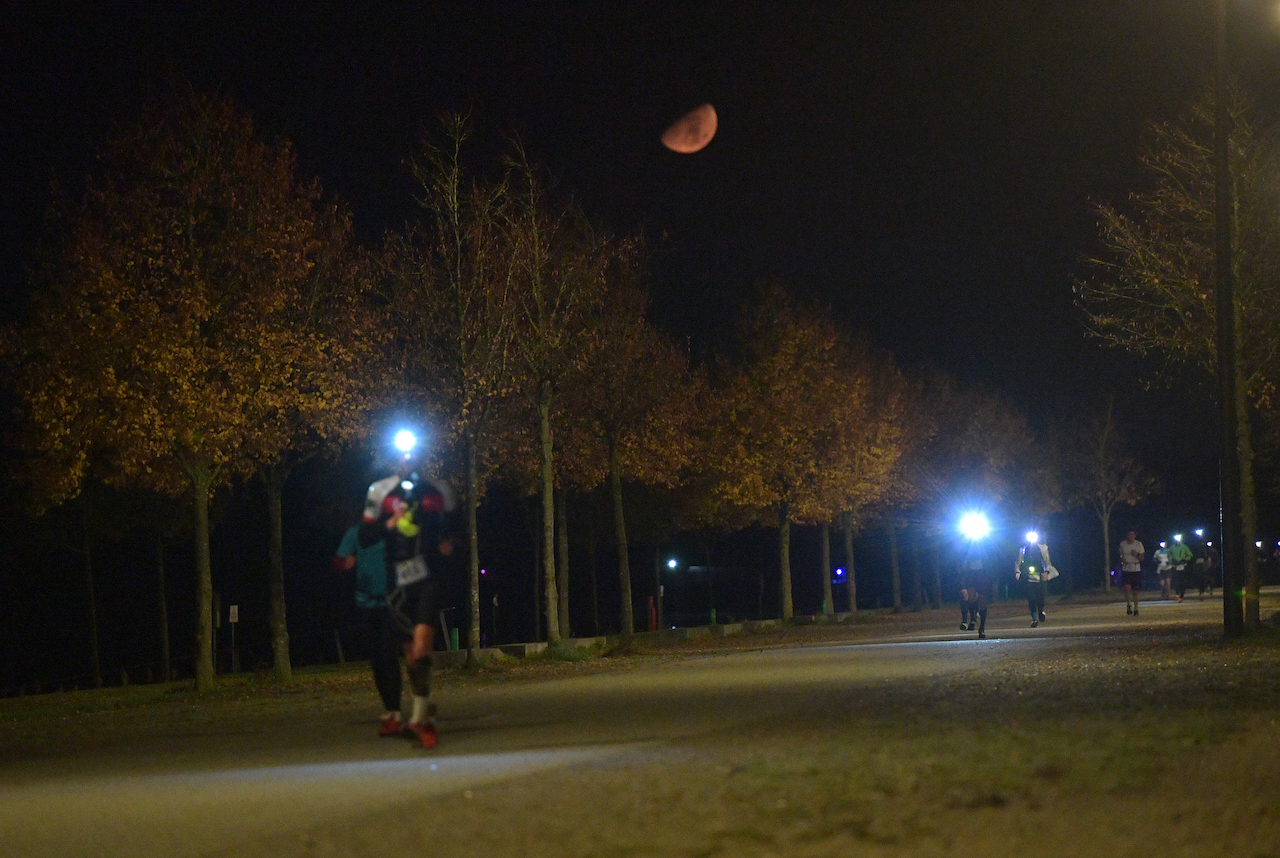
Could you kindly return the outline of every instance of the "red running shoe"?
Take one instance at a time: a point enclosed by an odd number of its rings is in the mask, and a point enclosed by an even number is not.
[[[438,741],[438,732],[433,718],[427,721],[427,722],[420,724],[410,722],[407,726],[409,731],[419,739],[424,749],[434,749]]]
[[[383,716],[380,722],[379,729],[379,737],[400,736],[404,730],[404,725],[398,713],[391,713]]]

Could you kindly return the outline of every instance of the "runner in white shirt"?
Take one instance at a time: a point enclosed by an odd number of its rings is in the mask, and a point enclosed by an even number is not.
[[[1131,530],[1127,534],[1125,540],[1120,543],[1119,548],[1123,585],[1126,601],[1126,613],[1137,617],[1139,606],[1139,596],[1141,585],[1141,565],[1145,552],[1143,544],[1137,540],[1136,532]]]

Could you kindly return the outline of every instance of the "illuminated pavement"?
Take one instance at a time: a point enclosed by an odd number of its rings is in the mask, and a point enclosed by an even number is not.
[[[928,677],[948,679],[1042,648],[1078,648],[1084,635],[1105,639],[1166,624],[1221,624],[1221,599],[1144,603],[1140,624],[1125,616],[1122,603],[1051,605],[1048,625],[1030,630],[1021,603],[1007,602],[992,609],[984,642],[958,630],[958,611],[944,612],[951,631],[938,630],[943,612],[901,618],[896,634],[845,644],[713,654],[648,665],[628,672],[442,691],[442,748],[428,754],[401,740],[374,738],[374,709],[321,711],[307,730],[273,724],[187,726],[114,747],[109,741],[50,759],[10,761],[0,765],[0,829],[4,855],[118,855],[181,856],[225,851],[320,820],[332,822],[546,769],[590,762],[607,765],[611,757],[662,747],[665,742],[694,739],[719,741],[745,723],[765,718],[782,725],[809,712],[822,695]]]

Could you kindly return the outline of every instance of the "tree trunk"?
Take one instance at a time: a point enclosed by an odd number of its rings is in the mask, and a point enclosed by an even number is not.
[[[891,522],[888,526],[888,533],[890,552],[893,613],[901,612],[903,606],[902,597],[899,551],[896,525]]]
[[[714,591],[713,550],[712,543],[708,540],[704,540],[703,545],[704,553],[704,557],[707,573],[707,592],[709,621],[710,623],[710,616],[715,613]],[[715,624],[719,624],[718,618]]]
[[[196,691],[206,691],[212,688],[215,676],[212,643],[213,626],[211,568],[209,538],[209,505],[212,481],[212,471],[207,462],[199,462],[188,467],[192,484],[195,518],[194,546],[197,576],[197,605],[195,675]]]
[[[92,543],[86,538],[83,552],[85,581],[88,601],[88,617],[91,664],[94,684],[95,688],[101,688],[103,684],[100,659],[100,651],[98,627],[96,611],[96,599],[94,581]]]
[[[820,548],[822,579],[822,593],[823,597],[822,614],[829,617],[834,611],[833,602],[831,570],[830,535],[830,528],[829,523],[823,522],[820,527]]]
[[[555,555],[555,529],[553,456],[550,414],[552,396],[550,383],[545,381],[540,385],[538,406],[541,461],[543,525],[542,530],[542,553],[545,588],[545,603],[547,638],[549,644],[554,644],[560,640],[559,610]]]
[[[780,604],[780,618],[785,622],[789,622],[793,617],[792,585],[790,567],[790,530],[789,505],[785,503],[779,504],[779,558],[780,580],[779,584]]]
[[[282,497],[287,471],[284,467],[274,466],[263,470],[262,475],[268,500],[269,540],[270,628],[273,652],[273,676],[279,682],[291,682],[291,666],[286,611],[283,562],[282,533]]]
[[[615,535],[620,589],[620,609],[621,629],[624,639],[629,640],[635,633],[631,582],[629,564],[627,534],[625,524],[620,466],[616,439],[609,439],[609,474],[614,512]]]
[[[166,573],[164,562],[164,541],[162,536],[157,535],[156,542],[156,567],[158,591],[159,626],[160,633],[162,682],[166,683],[172,680],[171,663],[171,656],[169,640],[169,627],[167,610]]]
[[[542,641],[542,613],[541,604],[544,585],[542,578],[542,549],[540,540],[534,543],[534,572],[532,602],[534,617],[534,641]]]
[[[1245,567],[1243,580],[1236,579],[1235,584],[1244,590],[1243,609],[1243,622],[1246,632],[1256,632],[1261,629],[1260,616],[1260,573],[1256,548],[1257,520],[1258,516],[1253,469],[1254,454],[1251,438],[1251,426],[1245,385],[1237,385],[1237,416],[1241,486],[1241,498],[1242,536],[1245,549]]]
[[[654,548],[654,595],[658,630],[665,628],[664,595],[661,578],[662,561],[661,552],[661,545],[655,541]]]
[[[592,506],[589,510],[587,524],[589,575],[591,596],[592,635],[598,636],[600,632],[598,587],[597,574],[598,550],[596,527],[596,517]]]
[[[931,552],[932,604],[935,609],[941,609],[942,603],[941,562],[940,554],[941,548],[935,533]]]
[[[1102,527],[1104,550],[1104,564],[1103,568],[1104,586],[1104,590],[1108,590],[1111,588],[1110,561],[1110,533],[1109,529],[1110,519],[1110,507],[1104,508],[1094,508],[1100,519]]]
[[[853,537],[853,516],[851,511],[842,512],[842,525],[846,563],[846,586],[850,612],[857,612],[857,592],[855,576],[854,542]]]
[[[913,580],[912,595],[912,610],[916,612],[921,610],[924,602],[922,566],[920,552],[920,533],[918,529],[912,532],[910,541],[911,549],[911,567]]]
[[[475,440],[471,439],[466,442],[466,495],[468,578],[469,613],[467,643],[467,663],[474,664],[478,660],[480,645],[480,583],[478,549],[478,528],[477,519],[478,497],[478,478]]]
[[[555,503],[557,542],[557,580],[559,632],[561,638],[572,638],[569,610],[569,548],[566,501],[567,489],[561,488],[555,495]]]

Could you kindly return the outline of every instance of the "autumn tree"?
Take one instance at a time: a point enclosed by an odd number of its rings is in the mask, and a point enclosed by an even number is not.
[[[544,586],[548,641],[554,643],[566,634],[568,617],[560,618],[556,562],[552,415],[558,391],[567,376],[584,363],[594,342],[584,333],[594,307],[600,299],[603,271],[610,254],[609,242],[598,234],[575,207],[556,204],[545,182],[518,145],[513,156],[512,192],[515,203],[509,228],[517,265],[515,303],[517,356],[522,390],[534,413],[538,430],[541,486]]]
[[[216,487],[253,472],[281,440],[263,421],[262,401],[284,395],[280,388],[262,390],[264,378],[290,378],[310,364],[313,339],[281,322],[309,284],[325,239],[315,214],[316,188],[296,180],[293,150],[285,143],[264,143],[255,137],[251,120],[239,107],[223,99],[188,94],[152,110],[109,142],[81,200],[62,215],[59,254],[34,298],[32,320],[23,333],[20,387],[25,418],[34,430],[32,452],[63,464],[60,478],[48,487],[51,499],[73,497],[90,472],[113,484],[135,484],[171,494],[189,490],[194,505],[197,578],[196,680],[200,690],[213,683],[211,567],[209,560],[209,498]]]
[[[623,481],[628,480],[647,485],[674,485],[689,459],[692,441],[691,422],[698,393],[690,377],[687,355],[674,343],[654,328],[646,317],[648,296],[643,284],[643,269],[637,244],[619,245],[605,273],[604,291],[588,331],[596,341],[567,395],[569,412],[577,414],[589,433],[604,447],[613,513],[620,591],[621,632],[628,638],[634,633],[634,624],[627,530],[623,501]]]
[[[569,494],[588,494],[605,480],[607,463],[603,447],[587,428],[582,415],[560,397],[550,416],[551,435],[555,442],[555,454],[552,462],[555,557],[553,565],[556,578],[557,613],[561,638],[572,636],[569,618]],[[496,470],[515,492],[540,504],[543,484],[540,423],[527,419],[529,411],[527,398],[519,397],[513,420],[504,421],[501,431],[495,434],[492,451]],[[546,549],[540,522],[535,534],[535,550],[540,562]],[[572,393],[576,381],[567,381],[563,386]]]
[[[249,382],[259,390],[251,403],[250,418],[257,428],[249,439],[267,501],[268,525],[269,622],[273,651],[273,674],[280,682],[292,679],[284,584],[282,500],[286,481],[299,465],[318,455],[336,456],[344,446],[369,433],[369,416],[388,396],[380,380],[387,378],[385,352],[377,346],[384,337],[380,316],[370,302],[367,273],[352,245],[349,216],[335,205],[298,210],[298,221],[311,231],[307,256],[311,267],[304,277],[270,284],[282,298],[270,320],[273,334],[284,338],[273,342],[269,354],[286,359],[258,366]]]
[[[1023,413],[1004,399],[978,386],[962,383],[945,373],[931,370],[921,373],[910,385],[904,422],[906,451],[901,457],[890,506],[912,511],[918,520],[935,522],[940,533],[952,531],[951,518],[965,505],[1040,517],[1053,509],[1052,500],[1041,491],[1046,451],[1036,441]]]
[[[902,461],[899,503],[934,507],[979,498],[990,505],[1035,503],[1031,498],[1034,479],[1041,458],[1024,414],[1004,399],[980,387],[962,383],[943,373],[933,372],[924,376],[917,387],[907,424],[926,426],[926,431],[911,440],[910,452]]]
[[[1195,103],[1182,119],[1154,124],[1140,160],[1152,179],[1151,188],[1131,194],[1125,207],[1102,204],[1097,207],[1103,252],[1095,261],[1099,276],[1076,284],[1077,298],[1088,316],[1092,333],[1108,344],[1144,355],[1153,355],[1211,376],[1216,371],[1215,246],[1214,110],[1211,99]],[[1258,132],[1250,108],[1239,91],[1231,95],[1230,169],[1236,193],[1234,267],[1239,381],[1236,406],[1241,467],[1241,508],[1244,545],[1252,545],[1258,523],[1253,474],[1254,446],[1250,405],[1268,407],[1280,372],[1280,342],[1273,334],[1280,321],[1280,293],[1273,287],[1280,275],[1280,195],[1273,138]],[[1259,626],[1258,571],[1254,552],[1248,551],[1246,573],[1245,622],[1250,629]]]
[[[516,290],[520,259],[511,226],[516,214],[506,180],[484,180],[471,175],[464,164],[464,151],[472,132],[465,117],[447,117],[440,142],[427,145],[424,157],[412,166],[421,191],[422,218],[410,224],[404,234],[388,236],[383,268],[401,338],[406,382],[423,397],[425,407],[437,413],[449,440],[460,446],[465,470],[464,506],[467,525],[469,600],[467,645],[469,658],[475,658],[480,646],[478,506],[489,467],[492,436],[512,395],[515,383]]]
[[[888,355],[874,353],[864,344],[857,344],[836,370],[848,378],[866,379],[866,393],[859,412],[844,423],[840,432],[829,436],[821,457],[827,465],[822,472],[825,515],[821,517],[821,536],[824,612],[833,611],[830,569],[830,522],[837,521],[842,532],[850,610],[856,610],[856,589],[853,544],[854,534],[871,516],[902,499],[901,463],[910,450],[910,440],[920,429],[912,425],[909,405],[911,401],[906,381]]]
[[[865,416],[871,380],[864,374],[853,370],[849,343],[829,321],[798,307],[780,288],[770,287],[738,317],[736,336],[737,353],[711,406],[725,421],[724,446],[715,453],[721,476],[717,489],[728,503],[757,510],[761,521],[779,528],[780,616],[791,620],[790,524],[825,520],[833,506],[831,491],[853,479],[855,456],[842,456],[843,441],[856,431],[854,424]]]

